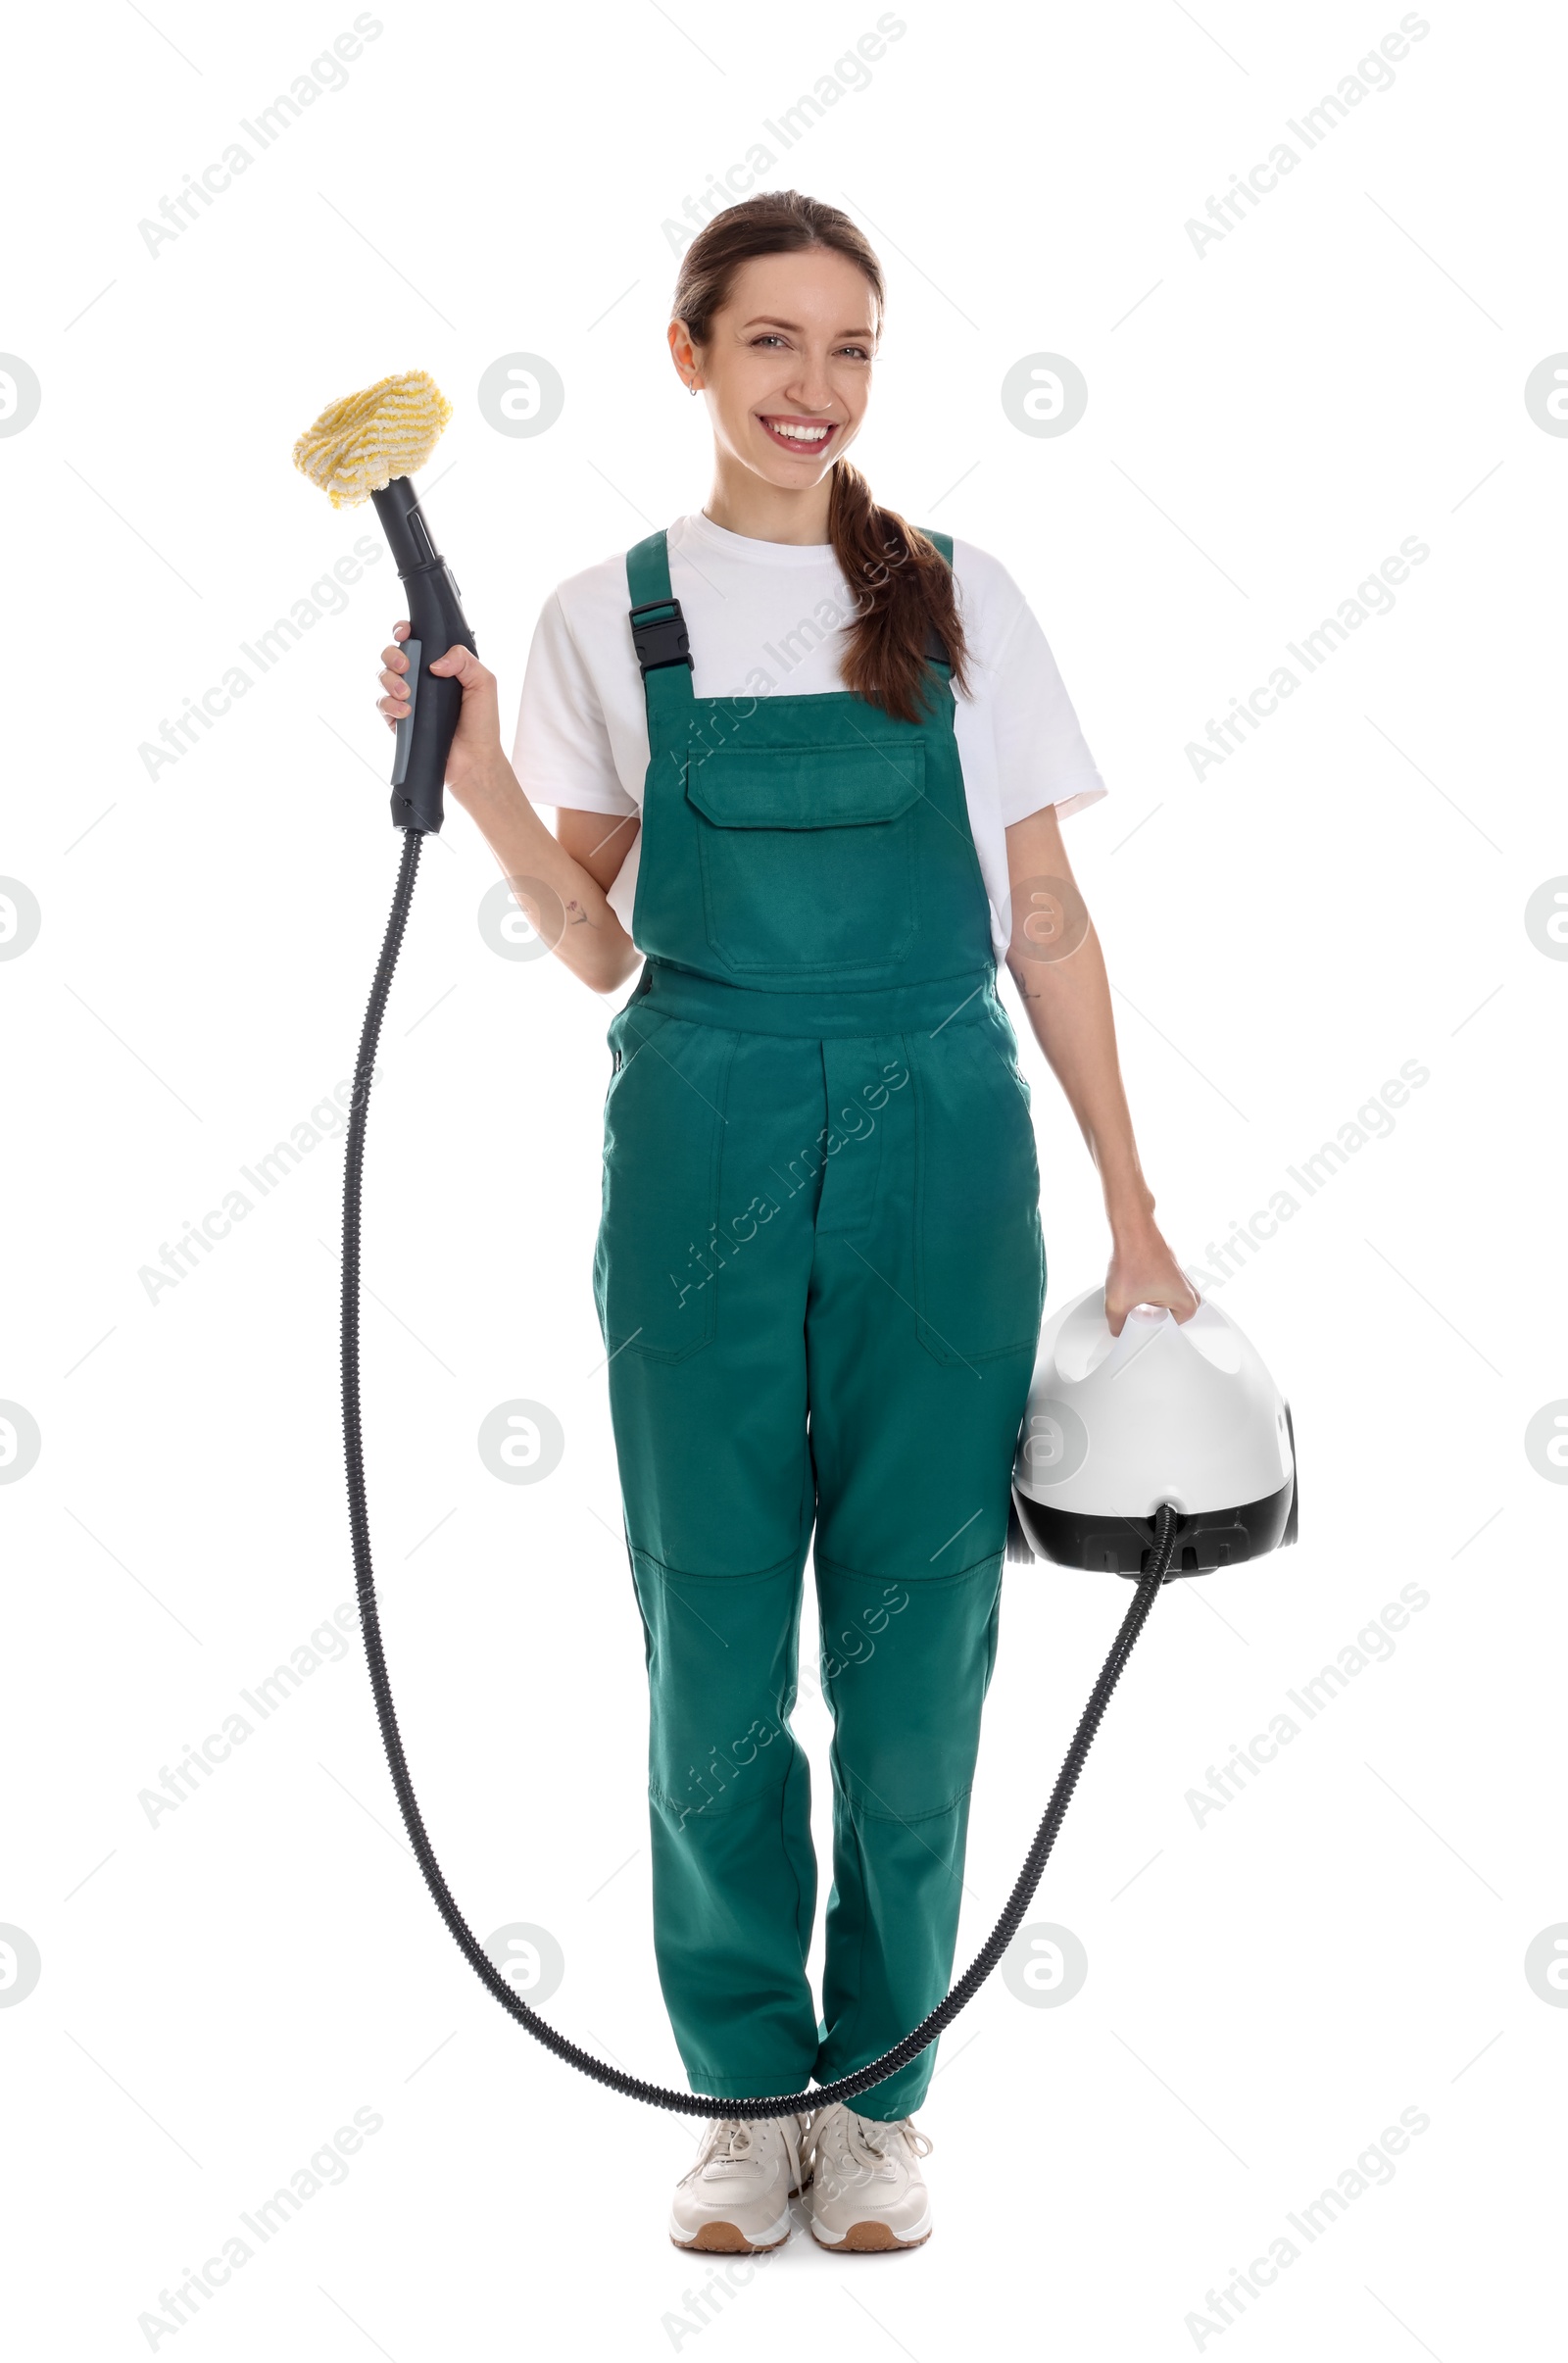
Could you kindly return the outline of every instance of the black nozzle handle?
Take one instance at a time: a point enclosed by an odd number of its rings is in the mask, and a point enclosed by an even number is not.
[[[462,609],[458,586],[434,543],[413,483],[403,476],[371,496],[407,596],[411,635],[402,645],[408,661],[409,714],[396,728],[391,807],[395,826],[437,834],[443,824],[445,770],[462,705],[462,690],[454,678],[430,674],[427,666],[459,643],[476,655],[475,640]]]

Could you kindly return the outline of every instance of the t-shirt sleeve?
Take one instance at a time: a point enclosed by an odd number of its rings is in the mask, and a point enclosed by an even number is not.
[[[1062,817],[1101,800],[1109,793],[1092,758],[1051,648],[1021,589],[998,562],[977,551],[963,553],[979,598],[980,687],[990,707],[1002,819],[1004,828],[1053,804]]]
[[[532,804],[624,815],[639,809],[618,778],[602,705],[558,592],[546,603],[536,626],[525,669],[513,753],[513,769]]]

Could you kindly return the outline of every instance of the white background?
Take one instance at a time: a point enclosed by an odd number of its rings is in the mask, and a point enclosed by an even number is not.
[[[1399,6],[900,9],[905,35],[765,178],[850,206],[880,247],[891,304],[863,463],[882,500],[992,549],[1028,589],[1112,795],[1066,831],[1108,958],[1137,1132],[1168,1237],[1194,1269],[1407,1060],[1431,1079],[1214,1294],[1255,1340],[1292,1400],[1303,1472],[1299,1550],[1165,1596],[1115,1700],[1035,1911],[1088,1947],[1089,1980],[1066,2006],[1028,2008],[996,1979],[944,2044],[927,2108],[937,2237],[901,2259],[831,2259],[803,2236],[745,2287],[693,2311],[709,2267],[667,2245],[663,2214],[693,2130],[576,2080],[506,2020],[460,1961],[402,1844],[356,1640],[156,1828],[137,1797],[352,1595],[335,1373],[339,1131],[156,1304],[137,1277],[348,1073],[396,865],[373,671],[399,600],[386,558],[193,748],[151,779],[138,752],[368,529],[292,471],[292,441],[328,400],[397,369],[429,368],[457,410],[425,483],[510,726],[533,617],[554,582],[704,499],[707,436],[662,345],[680,210],[875,24],[876,8],[742,12],[706,0],[554,11],[378,2],[379,38],[209,209],[154,256],[137,228],[349,26],[353,8],[98,4],[14,32],[4,345],[38,374],[39,416],[1,446],[12,591],[3,871],[38,899],[38,941],[1,968],[10,1210],[0,1394],[39,1423],[38,1463],[0,1495],[5,1533],[6,1922],[40,1948],[36,1990],[4,2010],[11,2344],[27,2356],[710,2355],[795,2356],[812,2339],[918,2362],[1021,2340],[1072,2355],[1471,2358],[1533,2346],[1555,2320],[1565,2015],[1526,1983],[1526,1945],[1568,1915],[1560,1823],[1561,1496],[1526,1459],[1526,1422],[1562,1396],[1560,1009],[1568,971],[1527,937],[1526,901],[1561,871],[1562,478],[1568,448],[1526,413],[1527,373],[1562,346],[1561,25],[1544,7],[1428,8],[1429,34],[1233,231],[1198,255],[1185,226],[1396,26]],[[641,1645],[622,1547],[590,1272],[610,1013],[553,962],[498,959],[475,921],[495,866],[460,812],[425,856],[369,1125],[367,1340],[372,1522],[402,1722],[432,1835],[473,1927],[539,1924],[565,1951],[555,2020],[645,2076],[680,2081],[650,1950]],[[1010,1571],[973,1817],[961,1959],[999,1910],[1127,1592],[1043,1568]],[[1410,535],[1431,557],[1242,749],[1198,781],[1184,750]],[[1186,1796],[1412,1582],[1430,1602],[1242,1796],[1199,1825]],[[1053,1306],[1101,1274],[1108,1246],[1092,1167],[1032,1043]],[[137,2325],[360,2107],[382,2128],[182,2329]],[[1187,2321],[1409,2106],[1431,2125],[1228,2329]],[[500,1485],[475,1451],[480,1419],[518,1397],[550,1405],[567,1441],[548,1483]],[[552,360],[567,400],[548,434],[504,438],[475,409],[483,369],[517,350]],[[1004,371],[1041,350],[1075,360],[1091,399],[1069,435],[1027,437],[1002,412]]]

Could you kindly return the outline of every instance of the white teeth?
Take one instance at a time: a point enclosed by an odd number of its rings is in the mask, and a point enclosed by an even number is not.
[[[811,442],[822,440],[830,430],[826,425],[792,424],[784,421],[771,420],[774,431],[794,440]]]

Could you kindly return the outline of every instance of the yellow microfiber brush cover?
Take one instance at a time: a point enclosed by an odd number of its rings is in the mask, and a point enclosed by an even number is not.
[[[328,494],[334,508],[361,506],[373,490],[383,489],[392,479],[415,473],[426,464],[452,415],[452,407],[426,371],[416,370],[386,377],[369,388],[333,402],[298,440],[293,451],[294,465]]]

